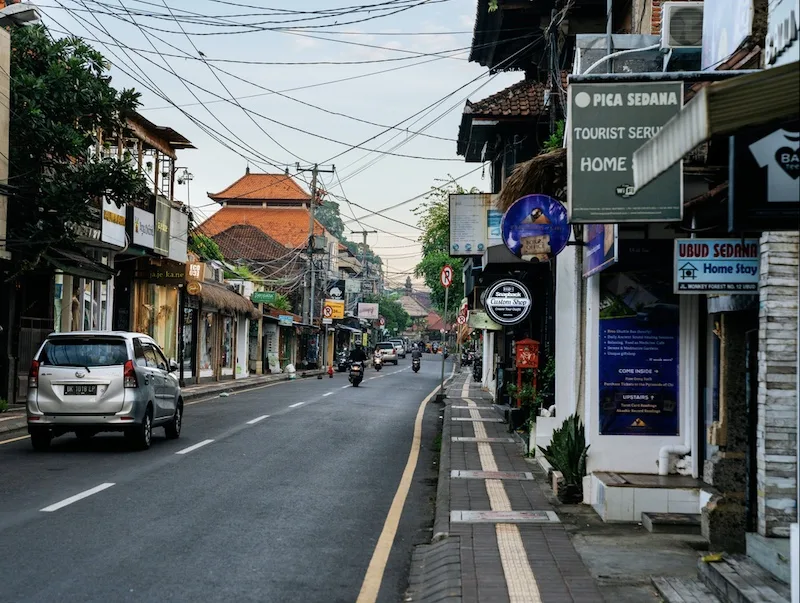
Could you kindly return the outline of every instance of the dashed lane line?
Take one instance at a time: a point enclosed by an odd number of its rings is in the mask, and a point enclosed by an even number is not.
[[[333,392],[328,392],[324,394],[323,393],[323,397],[325,397],[329,396],[333,394]]]
[[[265,419],[270,417],[270,415],[263,415],[246,422],[246,424],[251,425],[253,425]]]
[[[184,455],[197,449],[207,445],[215,441],[212,439],[207,439],[188,447],[176,452],[175,454]]]
[[[111,487],[115,485],[114,483],[104,483],[92,488],[84,491],[75,495],[53,504],[41,509],[40,512],[53,512],[72,504],[78,501],[93,495]]]
[[[296,403],[289,405],[289,408],[296,408],[306,403],[304,402],[299,402],[297,403]]]

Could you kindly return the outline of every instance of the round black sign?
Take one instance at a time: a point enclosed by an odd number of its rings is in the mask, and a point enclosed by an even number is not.
[[[484,303],[486,311],[494,321],[502,325],[514,325],[524,320],[531,310],[532,302],[530,293],[523,283],[513,280],[504,280],[496,283],[488,289]]]

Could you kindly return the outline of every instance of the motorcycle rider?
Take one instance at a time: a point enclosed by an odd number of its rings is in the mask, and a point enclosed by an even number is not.
[[[421,359],[422,357],[422,353],[418,346],[416,344],[413,346],[412,353],[412,360],[415,359]]]
[[[367,358],[366,352],[364,351],[363,347],[359,342],[353,350],[351,350],[349,358],[350,362],[366,362]]]

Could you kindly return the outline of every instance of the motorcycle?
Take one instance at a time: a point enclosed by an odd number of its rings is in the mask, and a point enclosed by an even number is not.
[[[351,363],[349,375],[349,380],[353,387],[357,387],[363,379],[363,363],[359,361],[356,361]]]
[[[374,368],[375,366],[376,371],[380,371],[382,367],[382,358],[380,354],[376,354],[374,357],[373,362]]]
[[[473,368],[473,381],[478,382],[482,382],[482,359],[478,357],[475,357],[472,368]]]
[[[412,361],[412,368],[413,372],[417,373],[420,369],[421,365],[421,359],[419,358],[413,358]]]
[[[340,352],[338,356],[337,363],[337,372],[345,372],[349,370],[350,366],[349,355],[345,352]]]
[[[472,361],[471,354],[467,351],[466,350],[462,352],[460,362],[462,367],[470,365]]]

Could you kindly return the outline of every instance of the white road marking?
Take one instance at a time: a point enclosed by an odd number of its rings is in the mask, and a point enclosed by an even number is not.
[[[304,404],[306,402],[300,402],[296,403],[289,405],[289,408],[293,408],[298,407]]]
[[[53,512],[58,510],[80,500],[88,497],[116,485],[113,483],[104,483],[85,491],[41,509],[40,512]]]
[[[324,394],[323,393],[323,397],[325,397],[329,396],[333,394],[333,392],[328,392]]]
[[[267,418],[271,415],[263,415],[246,422],[248,425],[252,425],[257,423]]]
[[[183,455],[193,451],[199,448],[209,444],[213,442],[213,439],[207,439],[198,443],[176,452],[175,454]]]
[[[339,389],[347,389],[351,386],[347,385],[345,386],[343,386]]]

